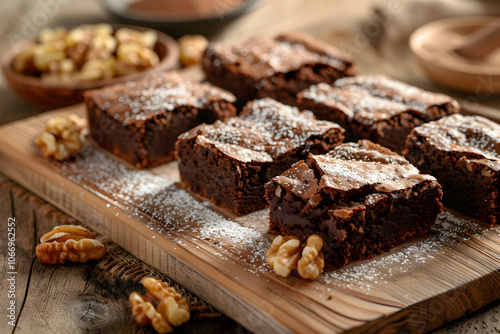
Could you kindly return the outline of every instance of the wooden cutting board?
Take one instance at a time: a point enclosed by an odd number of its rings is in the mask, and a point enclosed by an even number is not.
[[[347,331],[368,333],[409,331],[422,332],[431,330],[500,298],[500,228],[490,228],[446,210],[438,218],[432,234],[397,247],[390,252],[372,259],[355,263],[340,269],[327,267],[324,274],[315,281],[302,280],[294,274],[287,278],[276,277],[265,261],[265,251],[272,241],[268,233],[268,211],[264,210],[241,217],[233,216],[190,194],[179,181],[177,166],[173,163],[143,171],[131,168],[91,145],[87,145],[78,160],[61,164],[44,159],[32,142],[50,117],[72,113],[84,116],[85,111],[81,104],[9,124],[0,128],[0,172],[7,176],[98,232],[107,236],[123,248],[186,287],[250,330],[261,333],[315,332],[330,333]]]

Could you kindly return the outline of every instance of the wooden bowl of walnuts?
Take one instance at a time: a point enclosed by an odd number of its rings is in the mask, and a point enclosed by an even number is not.
[[[179,59],[179,48],[177,42],[166,34],[147,28],[125,25],[96,24],[80,26],[72,29],[60,28],[42,30],[37,40],[27,40],[17,43],[2,56],[1,63],[2,71],[11,88],[22,98],[33,105],[46,109],[54,109],[82,102],[84,91],[140,78],[152,73],[162,72],[176,67]]]

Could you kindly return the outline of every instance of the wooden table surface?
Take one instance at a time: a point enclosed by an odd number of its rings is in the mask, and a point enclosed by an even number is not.
[[[147,328],[141,328],[133,322],[127,300],[131,291],[142,290],[138,280],[147,275],[168,279],[121,249],[103,236],[98,236],[108,247],[109,253],[102,261],[83,264],[70,264],[62,266],[48,266],[39,262],[34,255],[34,249],[40,236],[54,226],[73,221],[70,217],[6,178],[0,175],[0,224],[2,231],[6,231],[9,218],[16,217],[16,299],[18,314],[15,326],[10,326],[6,319],[7,297],[0,298],[1,311],[0,332],[41,333],[124,333],[153,332]],[[356,32],[352,27],[370,15],[370,6],[378,0],[352,0],[346,3],[336,3],[334,7],[331,0],[262,0],[250,12],[214,37],[223,40],[240,40],[254,34],[271,35],[288,29],[300,29],[315,33],[318,37],[337,44]],[[0,0],[0,53],[5,52],[11,44],[20,38],[31,37],[40,27],[105,21],[109,20],[97,1],[56,0],[38,1],[31,0],[17,1]],[[242,326],[222,315],[198,298],[176,285],[188,297],[195,319],[177,329],[176,332],[222,333],[242,333],[247,332]],[[497,302],[436,331],[440,333],[488,332],[500,333],[500,303]],[[40,113],[39,109],[29,106],[12,93],[1,77],[0,82],[0,124],[6,123]],[[442,91],[447,91],[441,87],[436,87],[426,79],[415,65],[402,57],[397,57],[389,62],[379,63],[380,71],[412,83]],[[367,47],[354,56],[360,59],[360,70],[368,71],[380,55],[380,50]],[[0,245],[3,260],[0,273],[2,295],[7,296],[10,285],[5,283],[8,277],[7,258],[7,239],[2,237]],[[500,107],[499,97],[490,97],[480,101],[490,106]],[[451,92],[458,98],[468,97]],[[480,109],[487,113],[492,111],[488,108]]]

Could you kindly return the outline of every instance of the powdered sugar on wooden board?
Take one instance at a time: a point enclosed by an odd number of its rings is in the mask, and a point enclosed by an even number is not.
[[[179,244],[184,244],[185,240],[176,236],[178,232],[200,240],[209,241],[212,246],[226,253],[229,246],[233,248],[232,253],[240,257],[252,255],[251,262],[262,264],[265,260],[265,251],[272,241],[264,237],[262,233],[253,228],[247,227],[233,219],[229,219],[209,208],[211,203],[199,200],[182,188],[178,180],[173,180],[168,177],[153,174],[149,171],[131,169],[96,149],[90,149],[85,151],[83,156],[72,162],[59,165],[63,176],[91,191],[107,195],[113,204],[121,203],[131,211],[131,215],[143,221],[150,228]],[[176,232],[175,236],[170,232]],[[149,217],[154,219],[143,219]]]
[[[96,149],[90,148],[75,161],[62,164],[53,163],[60,171],[61,175],[91,191],[107,197],[110,202],[109,210],[119,204],[127,207],[134,218],[181,246],[189,244],[204,248],[224,260],[231,260],[253,275],[274,275],[267,264],[265,253],[271,242],[267,235],[268,217],[266,210],[237,218],[226,216],[212,209],[213,204],[198,199],[182,187],[179,180],[167,174],[154,175],[151,171],[131,169]],[[461,218],[450,212],[443,211],[434,225],[432,235],[398,246],[390,252],[369,260],[356,262],[343,268],[327,268],[318,281],[325,285],[345,289],[356,289],[368,292],[372,288],[381,289],[391,276],[406,274],[410,277],[420,265],[426,266],[435,262],[445,247],[453,247],[472,237],[480,239],[490,229]]]
[[[374,287],[381,289],[380,285],[388,284],[389,278],[393,276],[411,278],[418,270],[419,265],[428,268],[438,263],[437,257],[447,248],[454,245],[458,245],[472,237],[481,239],[489,229],[466,219],[461,218],[448,211],[443,211],[439,215],[432,229],[433,234],[400,245],[389,252],[368,260],[356,262],[343,268],[328,270],[320,280],[325,283],[348,289],[358,288],[367,291]],[[388,287],[386,291],[390,291],[392,287]]]

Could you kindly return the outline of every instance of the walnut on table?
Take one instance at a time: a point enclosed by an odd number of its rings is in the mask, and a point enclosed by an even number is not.
[[[143,296],[137,292],[133,292],[129,297],[129,301],[131,305],[133,317],[137,324],[143,326],[150,325],[159,333],[168,333],[173,331],[172,326],[178,326],[185,322],[189,321],[190,317],[189,307],[185,298],[184,298],[171,287],[165,283],[151,277],[147,277],[142,280],[142,283],[147,290],[147,294]]]
[[[44,157],[48,158],[52,158],[58,161],[63,161],[76,156],[82,150],[82,142],[80,138],[80,134],[85,126],[85,120],[74,115],[70,115],[65,117],[56,117],[51,119],[47,122],[45,130],[36,138],[35,143],[41,150]]]
[[[179,45],[180,49],[180,56],[179,60],[181,64],[185,67],[200,63],[203,53],[208,46],[208,42],[207,38],[202,35],[185,35],[178,40]]]
[[[97,260],[102,258],[106,253],[106,247],[99,241],[95,239],[95,235],[88,230],[80,226],[72,225],[64,225],[56,227],[51,231],[42,236],[40,240],[41,242],[36,248],[36,257],[42,262],[48,264],[63,264],[67,261],[84,263],[90,260]]]
[[[323,272],[324,264],[324,256],[322,251],[323,243],[323,239],[317,235],[312,235],[308,237],[306,247],[302,248],[299,239],[294,236],[277,236],[273,241],[270,248],[266,252],[268,262],[279,276],[286,277],[290,274],[292,270],[296,269],[301,277],[308,279],[316,279]]]

